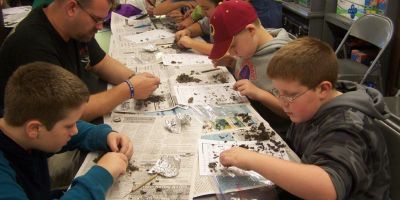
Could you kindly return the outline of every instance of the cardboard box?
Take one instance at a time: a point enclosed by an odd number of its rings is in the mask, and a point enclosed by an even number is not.
[[[360,17],[365,14],[376,14],[378,9],[379,2],[384,1],[386,0],[337,0],[337,11],[336,9],[337,14],[341,15],[353,20],[357,20]],[[384,5],[386,4],[382,4],[382,6]]]

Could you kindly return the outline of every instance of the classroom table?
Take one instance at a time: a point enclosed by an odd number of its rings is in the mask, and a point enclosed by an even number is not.
[[[248,190],[244,190],[237,192],[233,192],[227,193],[223,195],[218,195],[214,194],[202,196],[194,198],[195,199],[203,200],[214,199],[241,199],[245,198],[250,199],[278,199],[278,191],[275,187],[269,188],[264,187],[260,188],[252,189]],[[111,32],[108,28],[98,32],[95,37],[98,42],[100,46],[104,51],[108,52],[110,47],[110,42]],[[299,158],[288,148],[288,152],[290,159],[299,162]],[[103,90],[105,89],[104,84],[100,83],[99,86],[100,89]],[[93,158],[93,157],[88,158],[85,162],[89,159],[89,160]],[[83,172],[78,172],[79,174]]]

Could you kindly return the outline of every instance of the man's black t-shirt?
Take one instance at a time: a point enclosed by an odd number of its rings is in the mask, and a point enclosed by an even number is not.
[[[81,78],[87,85],[91,91],[95,91],[95,86],[98,80],[96,76],[86,70],[86,67],[95,65],[101,61],[105,56],[105,52],[101,49],[94,38],[86,44],[73,39],[65,42],[51,24],[44,13],[41,7],[33,10],[17,27],[14,33],[11,34],[4,43],[0,50],[0,111],[4,106],[4,90],[8,79],[19,66],[36,61],[43,61],[58,65],[66,69]]]

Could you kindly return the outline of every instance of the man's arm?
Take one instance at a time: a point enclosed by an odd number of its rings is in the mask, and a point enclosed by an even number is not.
[[[112,111],[116,106],[129,99],[131,94],[130,87],[126,82],[122,82],[109,90],[95,94],[90,96],[89,101],[85,108],[82,119],[89,121],[102,116]],[[149,97],[158,87],[160,83],[160,79],[148,73],[142,73],[134,76],[130,79],[131,84],[132,83],[134,91],[134,99],[145,99]]]
[[[129,79],[129,76],[134,89],[134,99],[146,99],[158,86],[160,82],[159,78],[147,73],[143,73],[135,75],[133,71],[124,66],[123,64],[107,55],[103,59],[91,69],[91,70],[99,75],[103,79],[113,84],[117,84],[116,86],[109,90],[95,94],[90,96],[89,101],[85,108],[82,119],[90,121],[98,117],[100,117],[112,111],[116,106],[129,99],[131,96],[129,85],[124,81]]]
[[[91,72],[92,71],[97,74],[104,80],[112,84],[119,84],[128,79],[130,75],[134,75],[134,72],[115,59],[106,54],[104,58],[101,61],[91,68]]]

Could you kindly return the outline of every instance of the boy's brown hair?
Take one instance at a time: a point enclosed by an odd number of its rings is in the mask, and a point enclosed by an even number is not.
[[[336,56],[331,47],[326,43],[310,37],[304,37],[295,40],[289,43],[276,52],[271,60],[267,69],[267,74],[270,79],[279,79],[297,81],[301,84],[311,89],[314,88],[323,81],[330,81],[333,85],[336,83],[338,74],[338,64]]]
[[[71,73],[59,66],[43,62],[36,62],[27,64],[18,68],[9,79],[6,86],[4,98],[4,120],[9,124],[13,126],[21,126],[29,120],[36,119],[45,125],[48,130],[51,130],[56,123],[66,117],[67,112],[71,109],[77,108],[89,100],[89,92],[86,86],[81,80]]]

